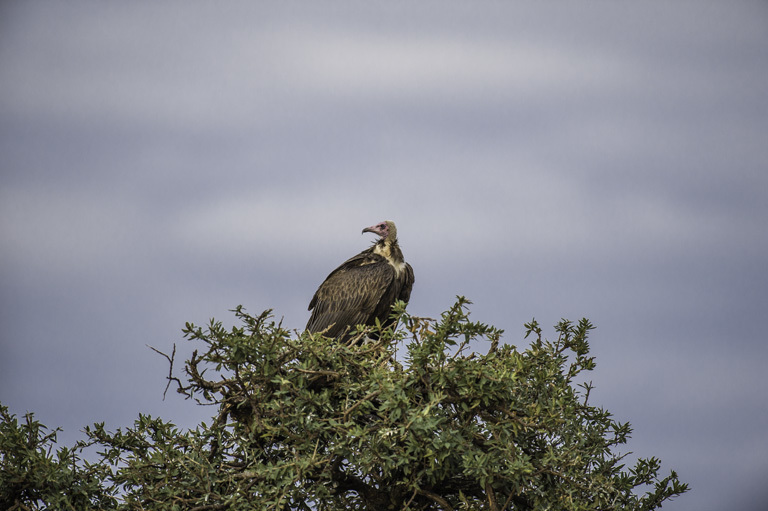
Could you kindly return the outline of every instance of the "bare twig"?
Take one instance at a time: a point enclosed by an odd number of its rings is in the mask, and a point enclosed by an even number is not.
[[[223,509],[225,509],[231,505],[230,503],[223,503],[209,504],[197,506],[190,509],[190,511],[213,511]]]
[[[418,489],[415,489],[413,493],[408,501],[404,506],[404,509],[409,509],[409,507],[411,503],[414,499],[418,493]]]
[[[422,489],[417,489],[418,493],[429,498],[440,505],[444,510],[449,511],[453,511],[452,506],[442,497],[436,494]]]
[[[355,404],[346,410],[344,414],[343,420],[346,421],[350,413],[353,411],[364,402],[368,401],[379,395],[381,393],[381,389],[368,394]]]
[[[156,348],[147,344],[146,346],[167,359],[169,363],[169,374],[167,377],[168,382],[164,391],[163,396],[163,400],[165,400],[167,392],[170,386],[172,381],[178,382],[179,389],[183,389],[182,382],[177,378],[173,376],[173,367],[175,358],[176,350],[176,345],[174,342],[172,353],[170,357]]]
[[[320,375],[332,376],[339,377],[340,373],[335,371],[327,370],[313,370],[303,369],[296,366],[296,370],[302,373]]]
[[[486,483],[486,492],[489,504],[490,511],[500,511],[498,505],[497,499],[494,491],[490,483]]]
[[[502,510],[507,509],[508,506],[515,496],[515,494],[513,491],[508,497],[505,502],[502,508],[501,507]]]

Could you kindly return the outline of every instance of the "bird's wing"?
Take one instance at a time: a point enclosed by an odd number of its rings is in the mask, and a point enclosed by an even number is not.
[[[306,328],[312,332],[322,331],[328,328],[326,335],[334,337],[342,333],[346,328],[361,324],[368,324],[373,317],[376,306],[394,278],[394,270],[382,257],[373,255],[357,261],[350,260],[329,275],[314,295],[309,307],[312,313]]]
[[[413,285],[415,281],[414,273],[412,268],[410,264],[406,263],[404,270],[405,274],[402,278],[403,282],[400,292],[397,299],[401,300],[407,303],[409,300]]]

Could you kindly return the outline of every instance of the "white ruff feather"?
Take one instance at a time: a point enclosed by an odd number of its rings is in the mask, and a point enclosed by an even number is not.
[[[398,277],[405,268],[405,262],[397,262],[392,258],[390,246],[387,244],[379,245],[378,243],[374,248],[374,253],[381,256],[385,258],[388,262],[395,270]]]

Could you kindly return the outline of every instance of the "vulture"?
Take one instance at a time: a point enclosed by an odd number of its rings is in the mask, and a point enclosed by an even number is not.
[[[396,225],[391,221],[385,221],[363,229],[362,233],[370,232],[378,235],[379,239],[369,248],[347,260],[332,272],[319,287],[310,302],[308,310],[312,311],[306,329],[310,332],[322,332],[329,337],[334,337],[344,340],[349,338],[348,332],[354,329],[355,325],[375,325],[377,319],[385,328],[391,325],[391,307],[397,299],[408,302],[414,281],[414,275],[412,267],[404,261],[403,255],[398,243]]]

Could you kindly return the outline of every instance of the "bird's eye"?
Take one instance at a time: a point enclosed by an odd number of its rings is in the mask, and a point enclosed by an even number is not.
[[[387,228],[386,227],[386,224],[383,223],[379,225],[378,228],[383,229]]]

